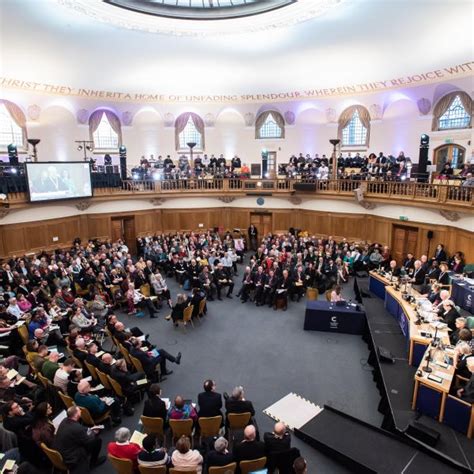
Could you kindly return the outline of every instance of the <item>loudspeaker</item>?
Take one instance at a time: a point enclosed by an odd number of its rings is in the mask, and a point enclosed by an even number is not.
[[[315,192],[316,190],[316,184],[314,183],[295,183],[294,186],[294,190],[296,191],[311,192]]]
[[[434,234],[435,233],[431,230],[430,229],[427,233],[427,237],[430,241],[433,238]]]
[[[427,169],[428,162],[429,140],[429,136],[425,134],[421,135],[420,143],[419,156],[417,172],[419,176],[418,181],[422,182],[426,182],[428,178]]]
[[[435,447],[440,437],[440,433],[439,432],[416,421],[410,423],[405,431],[405,434],[409,435],[426,444],[432,447]]]
[[[122,181],[127,179],[127,160],[126,155],[124,156],[121,155],[120,158],[120,171]]]
[[[377,346],[377,353],[381,362],[389,362],[393,364],[395,363],[395,360],[392,353],[387,349],[382,346]]]

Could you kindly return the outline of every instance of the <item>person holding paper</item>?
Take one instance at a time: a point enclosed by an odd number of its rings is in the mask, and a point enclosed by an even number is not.
[[[112,415],[112,422],[116,425],[121,423],[121,407],[117,400],[116,400],[111,397],[107,397],[99,398],[99,396],[91,393],[91,385],[87,380],[83,379],[78,383],[77,392],[74,398],[74,400],[78,406],[83,407],[88,409],[92,417],[98,417],[105,414],[106,412],[110,410]]]
[[[134,337],[130,339],[131,345],[131,349],[130,354],[140,360],[147,377],[155,381],[157,377],[156,368],[157,364],[160,364],[161,376],[173,374],[171,370],[167,370],[166,361],[168,360],[179,365],[181,360],[181,352],[175,357],[170,354],[163,349],[154,349],[151,351],[143,351],[142,348],[143,342],[139,339]]]
[[[89,429],[80,424],[81,412],[80,407],[76,406],[72,406],[67,411],[67,417],[59,425],[53,445],[53,449],[59,451],[63,459],[71,474],[88,474],[91,468],[104,463],[108,459],[104,456],[99,457],[102,441],[97,435],[98,430]]]
[[[142,450],[142,447],[136,443],[130,442],[131,434],[129,429],[125,427],[120,427],[115,433],[115,442],[110,442],[107,449],[108,453],[113,456],[123,459],[127,459],[133,462],[133,470],[138,473],[138,463],[137,458],[139,454]]]
[[[155,383],[150,386],[148,393],[148,400],[145,401],[143,411],[143,416],[156,418],[157,417],[163,419],[166,424],[167,418],[167,409],[165,401],[161,397],[161,387]]]

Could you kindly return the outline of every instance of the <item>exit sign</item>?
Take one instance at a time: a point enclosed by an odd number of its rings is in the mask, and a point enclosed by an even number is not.
[[[406,216],[399,216],[399,219],[402,221],[407,221],[410,219]]]

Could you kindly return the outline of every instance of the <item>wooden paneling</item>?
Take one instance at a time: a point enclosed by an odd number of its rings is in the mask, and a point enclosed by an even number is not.
[[[241,209],[227,208],[224,204],[222,208],[190,210],[186,209],[156,209],[148,211],[107,214],[85,214],[68,218],[47,220],[37,223],[15,224],[0,226],[0,257],[23,254],[34,250],[49,249],[70,245],[77,236],[86,241],[89,238],[112,238],[112,218],[135,219],[135,235],[142,235],[180,230],[199,230],[199,224],[203,224],[203,231],[217,226],[225,231],[240,228],[246,234],[250,221],[250,215],[257,209],[247,208]],[[316,235],[331,235],[378,243],[391,246],[392,242],[392,228],[401,221],[370,215],[360,215],[303,210],[274,209],[269,211],[271,226],[273,231],[287,231],[291,226]],[[467,262],[474,262],[474,245],[472,245],[473,233],[453,227],[410,222],[407,225],[418,231],[415,254],[420,255],[428,252],[428,242],[427,234],[430,229],[434,232],[429,253],[431,257],[437,244],[442,242],[450,254],[460,250],[465,252]],[[58,241],[53,243],[53,237],[58,237]],[[264,229],[259,229],[261,236]]]
[[[89,238],[111,237],[111,215],[94,215],[89,217],[89,221],[88,225],[89,229]]]

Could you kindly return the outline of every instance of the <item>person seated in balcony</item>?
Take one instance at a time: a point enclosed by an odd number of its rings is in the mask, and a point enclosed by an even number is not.
[[[447,162],[446,162],[439,174],[438,178],[444,180],[442,179],[446,180],[450,179],[453,175],[454,172],[452,166],[451,168],[451,163]]]
[[[462,187],[467,188],[469,188],[474,187],[474,177],[472,173],[468,173],[465,177],[465,179],[463,183],[462,182]]]
[[[237,168],[241,168],[241,159],[236,155],[235,154],[231,161],[231,167],[232,171]]]

